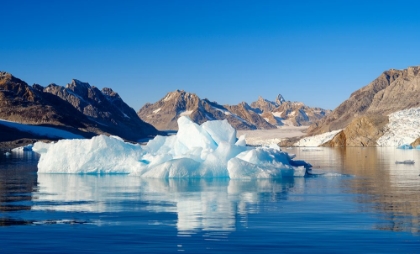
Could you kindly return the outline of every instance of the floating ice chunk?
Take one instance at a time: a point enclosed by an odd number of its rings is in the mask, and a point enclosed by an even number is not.
[[[175,136],[157,136],[144,146],[130,144],[117,137],[98,136],[88,140],[62,140],[54,144],[36,143],[33,150],[42,155],[38,164],[38,173],[129,173],[148,178],[244,178],[248,179],[259,178],[278,178],[304,175],[310,165],[306,163],[292,160],[293,156],[281,151],[278,146],[254,148],[245,146],[244,137],[236,141],[236,131],[225,121],[216,121],[199,126],[186,117],[181,117],[178,122],[179,130]]]
[[[397,149],[401,149],[406,150],[412,149],[412,146],[408,144],[404,144],[398,147],[397,148]]]
[[[28,145],[19,147],[12,149],[12,152],[19,152],[28,151],[32,151],[33,145],[31,144]]]
[[[256,178],[278,178],[296,176],[305,176],[306,168],[311,166],[306,163],[298,163],[294,166],[291,165],[291,156],[277,148],[270,148],[258,147],[258,148],[246,151],[239,154],[228,162],[228,169],[230,178],[247,178],[251,179]]]
[[[412,165],[416,162],[413,160],[405,160],[403,161],[396,161],[395,164],[410,164]]]
[[[133,170],[141,166],[139,160],[144,153],[142,148],[138,145],[126,143],[118,139],[112,138],[103,135],[99,135],[89,140],[61,140],[54,144],[47,144],[37,142],[34,147],[34,151],[40,153],[41,155],[38,165],[38,173],[129,173]]]

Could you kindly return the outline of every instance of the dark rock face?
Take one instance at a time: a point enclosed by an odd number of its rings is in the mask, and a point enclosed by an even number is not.
[[[344,128],[357,117],[365,115],[380,115],[385,116],[391,113],[401,110],[420,106],[420,74],[420,66],[400,70],[392,69],[384,72],[376,79],[366,86],[352,93],[349,99],[340,104],[333,112],[326,117],[313,124],[308,130],[308,135],[315,135],[330,131]]]
[[[69,126],[75,128],[85,128],[88,120],[85,116],[73,108],[70,104],[66,103],[60,99],[53,96],[45,96],[43,92],[39,90],[40,85],[37,85],[33,88],[29,86],[23,81],[14,77],[8,73],[2,72],[0,75],[0,118],[7,120],[12,121],[30,124],[52,124],[62,126]]]
[[[45,93],[52,94],[71,104],[76,109],[91,120],[100,125],[105,132],[114,134],[129,140],[137,140],[157,133],[156,129],[145,123],[137,116],[136,112],[123,101],[119,95],[110,88],[105,88],[101,91],[97,88],[86,83],[76,80],[72,80],[72,82],[65,87],[58,86],[54,84],[47,86],[44,90]]]
[[[117,135],[127,140],[136,141],[142,138],[155,135],[157,131],[154,127],[144,122],[139,118],[134,110],[124,103],[120,96],[109,88],[105,88],[101,91],[95,87],[83,82],[74,80],[65,87],[55,85],[51,84],[45,88],[36,84],[31,87],[24,82],[5,72],[0,72],[0,118],[7,120],[19,122],[27,124],[45,124],[64,127],[63,128],[87,137],[102,133],[106,134]]]
[[[189,116],[191,120],[199,124],[200,124],[209,120],[221,120],[225,119],[236,129],[264,129],[276,128],[276,127],[268,123],[259,115],[252,110],[248,104],[242,103],[236,106],[223,106],[205,99],[200,99],[197,95],[183,91],[178,90],[173,92],[168,93],[164,98],[153,104],[148,103],[141,108],[138,112],[139,117],[161,130],[178,130],[177,120],[180,116],[185,115]]]

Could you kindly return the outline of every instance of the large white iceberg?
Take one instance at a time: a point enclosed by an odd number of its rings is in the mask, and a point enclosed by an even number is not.
[[[220,121],[209,121],[201,125],[198,125],[185,116],[181,116],[178,121],[179,131],[175,136],[157,136],[146,145],[142,146],[125,142],[119,138],[100,135],[88,140],[61,140],[53,144],[38,142],[34,144],[33,150],[41,155],[38,165],[38,173],[71,173],[98,174],[127,173],[149,178],[220,178],[243,179],[270,178],[277,178],[297,176],[303,176],[312,165],[302,161],[293,161],[293,156],[280,150],[279,146],[253,148],[245,146],[244,138],[236,139],[236,131],[226,120]]]

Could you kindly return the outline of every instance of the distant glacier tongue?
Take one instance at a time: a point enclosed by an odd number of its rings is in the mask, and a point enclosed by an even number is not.
[[[56,143],[50,144],[39,142],[35,143],[33,150],[41,155],[38,165],[38,173],[107,174],[131,174],[151,178],[223,178],[240,179],[277,178],[299,176],[304,176],[310,164],[303,162],[296,163],[289,154],[280,150],[278,146],[253,148],[245,146],[244,137],[236,139],[236,131],[226,120],[220,121],[211,121],[198,125],[190,120],[186,115],[178,119],[179,130],[176,136],[157,136],[146,145],[142,146],[125,142],[117,137],[110,137],[102,135],[83,140],[61,140]]]

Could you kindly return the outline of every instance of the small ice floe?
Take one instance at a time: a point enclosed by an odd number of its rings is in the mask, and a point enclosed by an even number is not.
[[[34,144],[30,144],[28,145],[19,147],[12,149],[12,152],[19,152],[28,151],[32,151],[33,145]]]
[[[353,177],[353,175],[348,174],[344,174],[336,172],[325,172],[321,171],[317,170],[319,171],[311,171],[307,172],[307,176],[310,177]]]
[[[414,160],[405,160],[403,161],[396,161],[395,164],[411,164],[411,165],[415,163]]]
[[[303,148],[302,151],[310,152],[315,151],[322,151],[322,149],[314,147],[309,147],[311,148]]]
[[[6,156],[10,156],[12,154],[8,151],[3,154]]]
[[[408,150],[414,148],[410,145],[408,144],[404,144],[396,148],[399,149]]]

